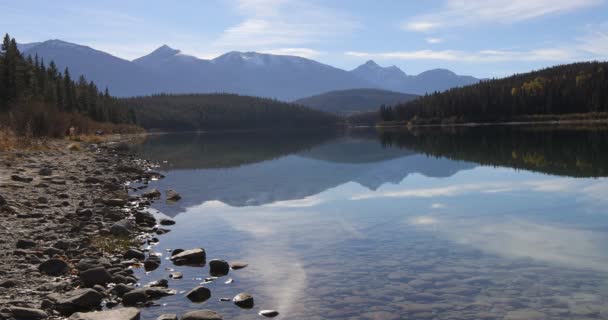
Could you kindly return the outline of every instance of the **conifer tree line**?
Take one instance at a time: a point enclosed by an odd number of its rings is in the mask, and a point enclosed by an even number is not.
[[[557,66],[524,74],[520,74],[501,79],[481,81],[477,84],[426,95],[409,102],[392,107],[383,106],[377,114],[382,121],[406,121],[416,124],[435,123],[488,122],[516,120],[522,117],[534,115],[560,115],[608,112],[608,62],[583,62]]]
[[[127,107],[118,99],[111,97],[107,88],[103,92],[92,82],[88,81],[81,75],[74,79],[68,68],[60,71],[52,60],[47,64],[42,58],[28,56],[24,57],[20,52],[15,39],[6,34],[3,40],[0,52],[0,118],[10,117],[14,114],[23,114],[29,112],[32,117],[37,116],[36,111],[43,107],[46,113],[69,114],[81,115],[98,122],[108,122],[116,124],[134,124],[136,120],[134,111]],[[43,125],[44,119],[37,119],[38,125]],[[44,135],[44,130],[38,130],[40,135]]]

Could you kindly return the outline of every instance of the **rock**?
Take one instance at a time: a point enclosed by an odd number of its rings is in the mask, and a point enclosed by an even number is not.
[[[107,291],[105,287],[100,285],[94,285],[92,288],[97,291],[103,294],[105,294]]]
[[[161,219],[160,222],[161,225],[165,225],[166,226],[170,225],[174,225],[176,221],[169,219],[164,218],[166,219]]]
[[[98,184],[102,182],[101,179],[100,179],[96,177],[87,177],[84,181],[85,183],[92,184]]]
[[[123,301],[123,305],[128,306],[134,306],[140,303],[144,303],[150,300],[158,299],[167,296],[175,294],[174,291],[162,288],[152,288],[148,288],[136,289],[126,293],[122,297]]]
[[[12,175],[11,178],[13,181],[22,182],[31,182],[33,179],[34,178],[28,177],[17,175]]]
[[[52,247],[57,248],[63,250],[68,250],[70,246],[70,243],[64,240],[59,240],[53,244]]]
[[[150,255],[146,260],[144,263],[144,267],[146,271],[151,271],[156,269],[160,266],[161,262],[161,260],[159,256],[154,255]]]
[[[174,249],[173,251],[172,249],[171,256],[174,256],[185,251],[184,249]]]
[[[254,304],[254,301],[253,296],[247,293],[241,293],[237,295],[233,298],[233,300],[234,304],[240,307],[245,309],[249,309],[253,308]]]
[[[48,204],[49,201],[48,198],[42,196],[37,198],[37,202],[41,204]]]
[[[41,176],[51,176],[53,173],[52,169],[45,167],[46,168],[41,168],[38,173]]]
[[[0,206],[6,205],[7,203],[5,199],[1,194],[0,196]]]
[[[156,318],[158,319],[155,320],[178,320],[178,318],[176,314],[163,314]]]
[[[123,258],[128,259],[130,259],[145,260],[145,254],[142,252],[138,250],[134,249],[129,249],[124,253]]]
[[[122,308],[105,311],[98,312],[78,313],[73,314],[68,320],[140,320],[140,311],[136,308],[128,307],[130,308]]]
[[[229,263],[224,260],[216,259],[214,259],[209,262],[209,269],[210,275],[215,276],[224,276],[228,274],[230,269]]]
[[[106,258],[100,258],[94,259],[88,258],[84,258],[79,261],[76,266],[77,270],[83,271],[94,268],[100,266],[102,266],[108,268],[112,265],[108,259]]]
[[[123,305],[128,306],[134,306],[138,304],[139,303],[143,303],[147,301],[148,297],[144,289],[137,289],[131,291],[124,294],[122,298],[123,300]]]
[[[243,262],[234,262],[231,264],[231,268],[234,270],[237,270],[245,268],[249,265],[248,264]]]
[[[138,211],[135,215],[135,219],[137,224],[151,227],[155,225],[156,224],[156,220],[152,214],[148,212]]]
[[[47,313],[42,310],[38,309],[31,308],[15,307],[10,307],[10,310],[14,317],[18,319],[44,319],[48,317]]]
[[[261,310],[259,313],[259,315],[266,317],[272,318],[278,316],[279,314],[279,312],[275,310]]]
[[[43,254],[50,257],[53,257],[57,255],[62,255],[64,254],[64,250],[52,247],[51,247],[44,249]]]
[[[59,259],[54,258],[45,261],[38,266],[39,271],[48,275],[54,276],[58,276],[63,275],[69,272],[70,268],[66,261]]]
[[[17,241],[16,246],[19,249],[28,249],[36,247],[36,245],[37,245],[35,241],[25,239],[21,239]]]
[[[18,285],[18,282],[12,279],[8,279],[0,281],[0,287],[5,288],[10,288],[14,287]]]
[[[112,235],[121,237],[130,236],[134,227],[132,222],[128,220],[122,220],[113,224],[110,229],[110,232]]]
[[[164,279],[160,279],[149,283],[148,284],[147,286],[152,287],[160,287],[167,288],[168,286],[168,280]]]
[[[102,201],[105,205],[112,206],[124,206],[127,204],[127,200],[123,199],[115,198],[111,199],[105,199]]]
[[[86,311],[95,309],[100,306],[103,297],[100,293],[93,289],[77,289],[62,295],[58,294],[51,294],[47,297],[55,303],[55,307],[61,314],[70,314],[77,311]]]
[[[80,272],[79,276],[80,280],[84,283],[84,285],[88,287],[92,287],[97,284],[104,285],[112,282],[112,277],[105,267],[101,266],[95,268],[89,269],[85,271]]]
[[[204,249],[200,248],[186,250],[171,256],[170,259],[172,261],[176,264],[204,264],[206,259],[206,254]]]
[[[181,199],[181,195],[175,191],[171,189],[168,189],[166,192],[166,199],[170,201],[177,201]]]
[[[126,173],[143,174],[144,172],[144,170],[140,168],[132,166],[128,166],[122,165],[116,168],[117,171]]]
[[[211,293],[209,289],[205,287],[201,286],[197,286],[191,290],[187,293],[186,292],[186,297],[193,302],[197,302],[198,303],[203,302],[207,300],[211,297]]]
[[[178,280],[176,279],[182,279],[183,277],[183,273],[181,272],[172,272],[169,277],[172,279]]]
[[[223,317],[219,314],[213,311],[209,310],[199,310],[195,311],[191,311],[186,313],[182,315],[181,320],[223,320]]]
[[[120,297],[122,297],[124,294],[134,290],[134,288],[125,284],[120,283],[118,284],[112,288],[111,292],[114,294],[115,294]]]
[[[161,197],[161,192],[157,189],[152,189],[148,191],[143,193],[142,192],[142,197],[150,199],[156,199]]]

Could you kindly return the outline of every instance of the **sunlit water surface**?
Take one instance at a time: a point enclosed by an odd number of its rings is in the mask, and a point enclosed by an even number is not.
[[[170,188],[180,192],[184,199],[172,205],[159,200],[154,206],[159,217],[170,216],[177,222],[153,249],[168,258],[167,249],[204,247],[208,260],[216,258],[250,263],[248,267],[206,285],[212,292],[212,298],[201,304],[191,303],[183,294],[209,276],[208,267],[175,266],[166,259],[158,269],[148,274],[139,271],[142,284],[169,276],[168,267],[184,273],[183,280],[169,280],[169,285],[180,293],[157,301],[160,306],[143,309],[142,319],[153,319],[164,312],[181,314],[187,310],[210,309],[220,312],[227,319],[255,319],[261,309],[276,309],[286,319],[608,319],[608,181],[606,177],[608,136],[604,130],[531,130],[523,128],[473,128],[447,132],[410,132],[290,133],[171,135],[151,137],[135,151],[140,155],[165,163],[162,169],[167,177],[150,185],[161,190]],[[218,298],[230,298],[243,291],[254,295],[256,307],[247,311]],[[235,282],[224,284],[229,277]]]

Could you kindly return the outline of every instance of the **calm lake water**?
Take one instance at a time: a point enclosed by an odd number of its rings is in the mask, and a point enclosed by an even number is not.
[[[169,276],[168,267],[184,273],[183,280],[169,280],[169,285],[181,293],[157,301],[161,306],[143,309],[142,319],[152,319],[163,313],[182,313],[187,310],[210,309],[220,312],[227,319],[256,319],[261,309],[277,309],[285,319],[608,319],[608,178],[608,131],[602,129],[503,127],[484,127],[446,130],[388,131],[353,130],[349,132],[247,133],[152,136],[135,149],[140,156],[166,162],[161,169],[167,177],[150,185],[161,190],[173,188],[184,197],[174,205],[158,201],[154,206],[159,217],[169,216],[178,222],[153,250],[168,258],[167,249],[204,247],[209,260],[215,258],[249,263],[248,267],[206,285],[212,292],[212,298],[202,304],[190,303],[183,294],[209,277],[208,267],[175,266],[166,259],[158,269],[148,274],[139,271],[142,284]],[[247,311],[218,298],[231,298],[242,291],[253,294],[256,307]],[[224,284],[229,277],[235,282]]]

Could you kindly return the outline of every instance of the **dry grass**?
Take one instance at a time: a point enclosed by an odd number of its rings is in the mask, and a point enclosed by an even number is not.
[[[39,151],[48,149],[47,139],[43,138],[33,138],[25,136],[20,136],[14,133],[12,130],[0,128],[0,151],[22,150],[23,151]]]
[[[97,236],[91,239],[91,244],[99,249],[105,253],[110,254],[122,254],[130,248],[134,247],[138,247],[138,243],[134,240],[127,237],[103,236]]]

